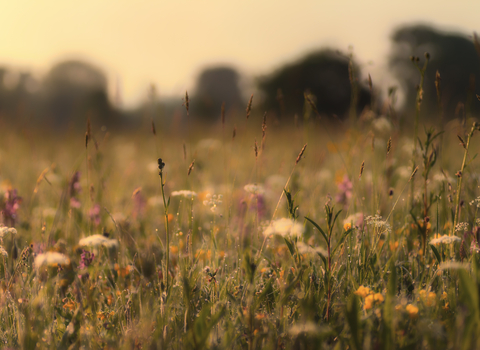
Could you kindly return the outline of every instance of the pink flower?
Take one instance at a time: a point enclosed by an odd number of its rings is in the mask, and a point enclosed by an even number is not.
[[[17,218],[17,212],[20,206],[22,198],[17,195],[17,189],[8,189],[4,197],[4,203],[2,212],[3,214],[5,224],[9,224],[11,227],[15,227],[15,222]]]
[[[89,214],[90,220],[92,220],[94,222],[95,226],[99,226],[101,221],[100,212],[101,212],[101,208],[99,204],[97,203],[89,210]]]

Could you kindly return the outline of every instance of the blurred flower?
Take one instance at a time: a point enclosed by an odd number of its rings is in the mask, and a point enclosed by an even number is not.
[[[142,216],[145,210],[146,204],[147,202],[141,191],[141,187],[137,187],[139,188],[135,189],[132,195],[132,198],[134,201],[133,217],[136,218],[139,216]]]
[[[432,245],[447,244],[458,242],[462,241],[461,240],[459,237],[455,236],[454,236],[442,235],[444,236],[440,236],[437,238],[433,239],[428,243]]]
[[[75,172],[71,179],[69,183],[69,188],[70,206],[74,208],[80,208],[81,205],[79,200],[77,197],[80,192],[81,192],[80,177],[81,173],[78,171],[76,172]]]
[[[78,268],[81,269],[87,268],[92,263],[95,256],[93,252],[92,254],[91,252],[86,250],[82,250],[79,266]]]
[[[353,193],[353,185],[351,181],[349,179],[347,175],[345,175],[342,180],[338,185],[338,190],[341,191],[337,194],[336,199],[337,202],[342,204],[345,205],[347,204],[349,199],[352,197]]]
[[[2,209],[4,219],[4,223],[9,223],[10,226],[14,226],[17,218],[17,212],[22,201],[22,198],[17,195],[17,189],[8,188],[4,195],[4,203]]]
[[[181,196],[185,198],[192,199],[192,198],[197,196],[196,192],[187,190],[182,190],[178,191],[173,191],[171,194],[172,197],[179,196]]]
[[[358,228],[362,226],[363,226],[364,217],[363,213],[359,212],[349,216],[343,221],[344,227],[344,228],[346,231],[352,227],[352,223],[353,225],[353,227]]]
[[[103,246],[107,248],[113,248],[118,246],[118,241],[115,239],[110,239],[102,235],[96,234],[94,235],[83,238],[79,241],[79,245],[82,246],[93,246],[91,247]]]
[[[216,214],[219,210],[218,206],[222,204],[223,195],[221,194],[217,195],[213,195],[207,194],[205,198],[207,198],[203,201],[203,205],[205,206],[209,206],[211,211]]]
[[[376,133],[381,135],[384,136],[389,135],[392,129],[392,125],[390,121],[384,116],[382,116],[378,118],[374,120],[373,119],[372,126]]]
[[[405,308],[411,319],[415,319],[418,315],[419,310],[418,307],[415,306],[411,304],[408,304]]]
[[[66,255],[56,252],[45,252],[47,253],[37,255],[34,261],[34,266],[38,269],[45,265],[52,267],[54,267],[60,265],[66,265],[70,264],[70,260]]]
[[[299,223],[287,218],[283,218],[271,222],[264,231],[264,236],[269,236],[275,234],[279,235],[283,237],[287,236],[298,237],[302,235],[304,231],[304,226]]]
[[[249,193],[254,194],[264,194],[265,192],[264,188],[262,185],[252,184],[248,184],[244,186],[244,190]]]
[[[372,293],[374,293],[370,290],[371,289],[362,285],[353,293],[364,298]]]
[[[311,253],[315,254],[319,254],[325,257],[328,256],[326,250],[320,247],[312,247],[302,242],[297,242],[297,248],[300,254],[307,254]]]
[[[100,225],[101,219],[100,215],[101,209],[100,205],[97,202],[89,211],[89,215],[90,219],[97,227]]]

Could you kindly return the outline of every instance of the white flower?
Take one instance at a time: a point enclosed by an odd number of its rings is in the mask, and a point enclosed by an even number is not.
[[[8,253],[7,252],[4,248],[4,247],[0,245],[0,254],[4,256],[4,257],[8,257]]]
[[[152,207],[159,206],[163,205],[163,197],[161,196],[152,196],[154,197],[150,197],[147,201],[147,204]]]
[[[84,238],[79,241],[79,245],[82,246],[93,246],[91,247],[103,246],[107,248],[113,248],[118,246],[118,241],[115,239],[110,239],[102,235],[97,234],[95,235],[89,236]]]
[[[263,186],[262,185],[252,184],[248,184],[244,186],[244,190],[249,193],[256,194],[263,194],[265,191]]]
[[[17,230],[16,229],[12,227],[10,228],[6,226],[0,226],[0,239],[4,237],[7,234],[17,234]]]
[[[185,190],[181,190],[179,191],[173,191],[171,194],[171,196],[180,196],[191,199],[192,198],[197,196],[197,194],[193,191]]]
[[[264,236],[269,236],[275,234],[285,237],[286,236],[297,236],[297,237],[302,235],[304,231],[304,227],[303,225],[292,220],[287,218],[283,218],[271,222],[267,227],[264,232]]]
[[[59,265],[66,265],[70,264],[70,259],[66,256],[63,254],[56,252],[45,252],[47,253],[37,255],[34,261],[34,264],[37,269],[41,268],[44,265],[52,266]]]
[[[302,242],[297,242],[297,248],[300,254],[305,254],[312,253],[317,254],[317,253],[323,256],[328,256],[327,251],[324,249],[320,247],[312,247]]]
[[[448,244],[461,241],[462,240],[458,237],[456,236],[452,236],[444,235],[437,238],[433,239],[428,243],[432,245],[443,244]]]
[[[383,116],[376,119],[372,122],[373,129],[379,133],[382,134],[388,134],[392,131],[392,126],[391,122],[385,117]]]

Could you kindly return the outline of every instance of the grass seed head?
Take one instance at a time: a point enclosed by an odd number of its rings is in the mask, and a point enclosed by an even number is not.
[[[359,176],[359,180],[360,179],[363,173],[365,164],[365,161],[363,161],[361,165]]]
[[[189,176],[194,168],[195,158],[191,163],[188,169],[187,176]]]
[[[253,100],[253,94],[251,94],[246,110],[246,119],[248,119],[250,115],[251,111],[252,104]]]
[[[298,164],[298,163],[301,159],[304,153],[307,146],[307,144],[305,144],[301,150],[299,154],[296,159],[295,165]]]

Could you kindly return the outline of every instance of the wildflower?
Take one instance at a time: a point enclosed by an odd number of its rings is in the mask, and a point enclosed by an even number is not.
[[[78,269],[82,269],[86,268],[91,265],[95,256],[94,253],[92,253],[86,250],[82,250],[82,252]]]
[[[468,231],[469,225],[467,222],[460,222],[462,223],[458,223],[455,227],[455,232],[466,231]]]
[[[47,253],[37,255],[34,261],[34,266],[38,269],[45,265],[52,267],[69,265],[70,264],[70,260],[66,255],[56,252],[45,252]]]
[[[208,194],[207,193],[206,198],[203,202],[204,207],[205,206],[209,206],[211,211],[215,214],[216,213],[219,211],[218,205],[222,204],[223,195],[219,194],[220,195],[212,195]]]
[[[382,217],[377,214],[378,215],[372,216],[368,216],[365,218],[365,222],[369,225],[373,225],[374,227],[378,229],[378,233],[381,234],[387,234],[391,232],[391,228],[389,224],[385,221],[382,220]]]
[[[353,227],[358,228],[362,226],[363,226],[364,217],[363,213],[359,212],[358,212],[347,217],[343,222],[345,231]]]
[[[70,207],[79,209],[81,205],[79,200],[77,197],[80,192],[81,192],[80,177],[81,173],[78,171],[76,172],[75,172],[71,179],[69,183],[69,187]]]
[[[338,184],[338,188],[339,192],[336,197],[336,201],[344,205],[346,205],[353,194],[353,185],[351,181],[349,179],[347,175],[345,175],[342,181]]]
[[[279,235],[283,237],[287,236],[298,237],[302,235],[304,231],[304,227],[302,224],[298,223],[291,219],[285,218],[275,220],[270,223],[264,231],[264,236],[269,236],[275,234]]]
[[[429,243],[429,244],[434,245],[445,244],[449,244],[457,242],[459,242],[462,240],[458,237],[456,236],[452,236],[444,235],[442,236],[437,237],[439,238],[432,239]]]
[[[94,224],[97,228],[100,225],[101,219],[100,215],[101,209],[100,205],[97,202],[89,211],[89,215],[90,219]]]
[[[179,249],[178,246],[170,246],[170,250],[171,254],[175,255],[178,254]]]
[[[363,298],[365,298],[373,292],[367,287],[365,287],[362,285],[353,293],[360,296]]]
[[[419,310],[418,307],[415,306],[411,304],[408,304],[405,308],[411,319],[415,319],[418,315]]]
[[[17,217],[17,212],[19,208],[22,201],[22,198],[17,195],[17,190],[9,188],[4,195],[4,204],[2,210],[3,215],[5,223],[9,222],[11,226],[15,226],[15,224]]]
[[[196,192],[187,190],[182,190],[178,191],[173,191],[171,194],[172,197],[179,196],[189,199],[191,199],[197,196]]]
[[[374,296],[371,294],[365,298],[364,306],[364,310],[368,310],[371,309],[374,303]]]
[[[118,241],[115,239],[110,239],[102,235],[98,234],[94,235],[83,238],[79,241],[79,245],[82,246],[93,246],[91,247],[103,246],[107,248],[113,248],[118,246]]]
[[[265,191],[263,186],[262,185],[252,184],[248,184],[244,186],[244,190],[249,193],[254,194],[263,194]]]

